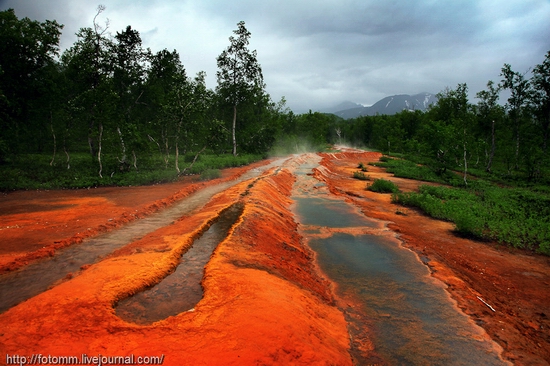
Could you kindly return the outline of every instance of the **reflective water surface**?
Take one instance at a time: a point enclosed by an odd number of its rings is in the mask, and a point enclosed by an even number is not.
[[[313,185],[319,186],[315,179],[307,174],[311,171],[311,165],[299,167],[294,191],[295,211],[301,224],[301,230],[309,245],[317,254],[317,260],[321,269],[337,286],[337,294],[343,299],[341,307],[349,324],[349,330],[352,341],[351,353],[356,364],[384,363],[394,365],[496,365],[507,364],[500,359],[498,345],[487,338],[483,330],[474,323],[457,308],[446,292],[443,284],[430,276],[428,269],[413,252],[402,247],[390,230],[372,230],[384,226],[382,222],[365,217],[353,205],[334,197],[325,189],[311,189]],[[361,351],[366,339],[372,341],[375,353]],[[336,228],[329,236],[330,228]]]
[[[271,168],[279,166],[284,159],[278,159],[266,165],[250,170],[236,179],[209,186],[198,191],[164,209],[145,218],[136,220],[112,231],[85,240],[81,243],[56,251],[55,256],[32,263],[18,270],[0,276],[0,313],[5,311],[23,301],[35,296],[62,281],[67,276],[79,272],[83,266],[97,262],[112,252],[132,242],[161,227],[166,226],[183,215],[187,215],[206,204],[212,196],[248,179],[257,177],[263,172]]]
[[[242,205],[237,204],[224,211],[219,217],[201,237],[195,240],[191,248],[182,255],[180,262],[174,271],[156,285],[152,287],[120,301],[115,308],[117,315],[127,321],[139,324],[149,324],[191,309],[203,298],[203,290],[201,284],[205,267],[218,244],[225,239],[232,226],[241,216],[243,209]]]

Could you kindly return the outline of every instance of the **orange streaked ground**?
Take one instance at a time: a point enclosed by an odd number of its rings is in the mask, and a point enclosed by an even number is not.
[[[454,234],[452,223],[432,219],[415,210],[392,204],[390,195],[366,191],[366,182],[350,178],[360,162],[366,163],[378,161],[381,155],[377,153],[358,153],[349,151],[335,154],[321,154],[324,158],[321,163],[324,168],[316,170],[316,176],[327,183],[332,193],[347,197],[368,216],[388,221],[390,229],[398,233],[404,244],[426,259],[433,275],[448,285],[447,289],[463,311],[474,319],[504,350],[504,356],[519,365],[550,365],[550,258],[542,255],[533,255],[492,243],[484,243],[459,237]],[[378,167],[368,166],[367,174],[373,179],[382,178],[393,181],[404,191],[415,190],[421,184],[430,184],[408,179],[397,178]],[[479,300],[478,296],[494,308],[495,312]]]
[[[160,229],[113,253],[106,259],[87,268],[71,279],[1,314],[0,353],[30,355],[36,353],[56,355],[165,355],[164,365],[318,364],[323,365],[351,365],[347,328],[343,315],[334,305],[328,282],[318,277],[309,249],[303,246],[288,207],[293,176],[285,170],[254,182],[246,181],[218,195],[199,212]],[[234,233],[218,246],[205,270],[203,285],[205,292],[204,298],[194,309],[148,326],[141,326],[125,322],[116,316],[113,307],[117,300],[161,279],[177,262],[179,256],[220,211],[239,200],[245,204],[243,216],[232,229]]]
[[[303,245],[289,206],[289,197],[294,178],[290,170],[282,169],[242,183],[218,195],[196,214],[184,217],[116,251],[100,262],[89,266],[57,286],[11,309],[0,315],[0,364],[5,363],[5,354],[98,355],[122,356],[129,355],[165,356],[164,365],[299,364],[342,365],[351,364],[348,330],[342,313],[337,309],[331,284],[318,273],[313,253]],[[550,258],[456,237],[452,232],[453,224],[430,219],[415,210],[392,205],[389,195],[365,191],[365,182],[351,178],[359,162],[377,161],[381,154],[348,152],[322,155],[322,166],[315,171],[316,178],[326,182],[332,193],[345,197],[361,208],[366,215],[387,221],[406,245],[428,260],[434,276],[443,281],[462,310],[476,320],[505,351],[504,355],[518,365],[548,365],[550,361]],[[206,183],[184,182],[158,186],[70,191],[14,192],[0,198],[1,225],[0,268],[5,272],[45,255],[55,255],[55,248],[76,243],[84,238],[116,227],[156,210],[212,182]],[[203,299],[194,309],[148,326],[127,323],[116,316],[113,307],[116,301],[162,279],[176,264],[179,256],[222,210],[238,201],[245,203],[245,210],[230,236],[218,246],[205,270]],[[393,180],[403,190],[415,190],[420,182],[393,177],[380,168],[369,166],[368,176]],[[252,167],[225,170],[223,179],[231,179]],[[364,353],[371,352],[369,341],[364,339]],[[496,309],[495,313],[479,300],[478,296]]]

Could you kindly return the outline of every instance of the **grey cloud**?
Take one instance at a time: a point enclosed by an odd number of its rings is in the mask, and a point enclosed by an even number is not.
[[[388,95],[401,93],[436,92],[466,82],[470,88],[472,99],[476,92],[484,88],[488,79],[498,81],[500,69],[505,62],[510,63],[515,70],[524,71],[542,61],[550,46],[550,29],[547,25],[550,14],[550,3],[546,0],[466,0],[462,1],[406,0],[281,0],[277,1],[237,0],[184,1],[168,0],[103,0],[106,7],[105,18],[111,19],[111,31],[115,32],[129,25],[141,33],[145,46],[157,51],[163,48],[177,49],[190,75],[204,69],[209,76],[207,80],[210,87],[215,87],[216,57],[228,44],[228,39],[239,20],[244,20],[252,34],[251,48],[257,49],[269,92],[276,101],[284,94],[290,107],[298,111],[328,107],[343,100],[371,104]],[[5,0],[0,3],[0,8],[15,7],[18,16],[27,16],[41,20],[54,18],[66,25],[61,47],[70,45],[78,28],[90,25],[97,6],[82,0],[50,0],[44,3],[33,0]]]

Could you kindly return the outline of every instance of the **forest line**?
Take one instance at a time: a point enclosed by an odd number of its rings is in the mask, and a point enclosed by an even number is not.
[[[170,171],[176,176],[209,168],[199,164],[204,157],[232,154],[237,164],[267,156],[271,150],[291,152],[304,145],[320,149],[329,144],[346,142],[390,153],[405,153],[425,163],[440,175],[451,169],[463,171],[465,185],[469,173],[480,171],[535,182],[547,182],[549,173],[548,140],[550,120],[550,54],[528,74],[515,71],[507,63],[502,67],[499,82],[488,81],[486,89],[477,93],[477,105],[468,101],[468,88],[465,83],[440,91],[438,102],[427,111],[404,111],[395,115],[365,116],[345,121],[333,115],[313,112],[297,115],[287,108],[284,98],[275,103],[267,92],[257,52],[248,48],[251,35],[242,21],[229,38],[229,46],[218,55],[217,87],[213,90],[206,87],[204,71],[188,76],[177,51],[163,50],[156,52],[144,47],[139,32],[130,26],[112,35],[107,25],[98,20],[105,7],[99,6],[91,27],[80,28],[74,45],[60,53],[59,39],[63,27],[54,20],[42,22],[17,17],[12,9],[1,12],[0,48],[0,163],[3,168],[18,166],[19,171],[38,166],[32,161],[41,161],[39,170],[49,169],[59,175],[62,168],[70,172],[82,169],[98,178],[89,181],[91,185],[117,184],[108,177],[161,168]],[[503,89],[511,96],[505,101],[498,100]],[[50,168],[42,165],[48,159]],[[8,187],[18,187],[16,182]]]

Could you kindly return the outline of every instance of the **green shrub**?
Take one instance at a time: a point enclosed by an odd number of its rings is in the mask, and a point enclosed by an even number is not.
[[[397,193],[399,192],[399,188],[393,182],[383,179],[376,179],[373,183],[367,186],[367,189],[374,192],[383,193]]]
[[[353,178],[361,180],[369,180],[370,178],[362,172],[356,171],[353,174]]]
[[[457,174],[449,171],[439,174],[437,173],[427,165],[422,165],[408,160],[400,159],[394,159],[386,157],[380,157],[380,163],[375,165],[383,167],[390,173],[393,173],[396,177],[420,180],[425,181],[443,183],[454,185],[460,185],[464,183]]]
[[[393,202],[408,206],[418,207],[432,217],[454,222],[457,233],[486,240],[492,240],[518,248],[522,248],[534,250],[544,254],[550,255],[550,199],[547,195],[520,188],[504,188],[484,182],[477,182],[474,188],[462,188],[436,187],[424,185],[419,188],[419,192],[398,193],[393,198]]]
[[[368,171],[367,167],[364,163],[360,162],[357,167],[359,169],[363,172],[367,172]]]
[[[67,168],[67,163],[64,155],[58,155],[52,165],[49,164],[52,159],[50,154],[21,154],[15,157],[10,161],[0,165],[0,191],[7,191],[21,189],[47,189],[70,188],[83,188],[103,186],[131,186],[175,181],[180,178],[175,168],[174,156],[170,157],[167,165],[164,161],[165,156],[155,153],[138,155],[137,164],[137,171],[131,163],[126,170],[121,170],[119,161],[115,155],[106,155],[102,157],[103,168],[102,173],[103,177],[99,177],[99,166],[96,158],[92,158],[89,153],[75,153],[70,154],[70,168]],[[244,154],[236,157],[230,154],[224,155],[208,154],[204,153],[200,155],[192,168],[186,170],[184,174],[199,174],[208,169],[221,169],[229,167],[242,166],[262,159],[262,155]],[[179,167],[182,171],[189,166],[195,155],[188,154],[179,156]]]

